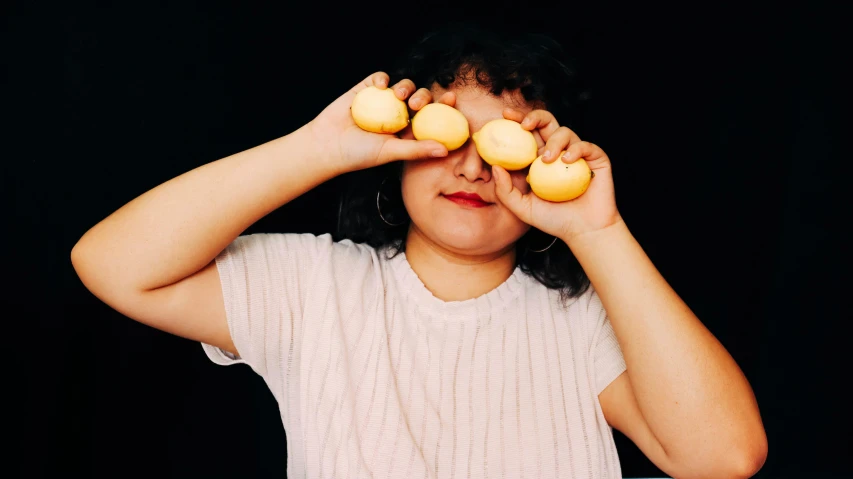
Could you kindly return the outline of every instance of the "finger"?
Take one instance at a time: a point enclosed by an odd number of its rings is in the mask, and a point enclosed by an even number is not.
[[[521,123],[525,117],[524,113],[518,110],[511,108],[505,108],[503,111],[503,115],[505,119],[507,119]]]
[[[538,130],[543,139],[547,142],[550,137],[560,126],[554,115],[545,110],[532,110],[522,119],[521,124],[522,128],[530,131],[533,130]]]
[[[445,104],[452,107],[455,107],[456,99],[456,93],[448,91],[443,94],[437,102]]]
[[[409,98],[408,103],[410,108],[415,111],[421,109],[432,101],[432,94],[428,89],[424,88],[420,88]]]
[[[541,135],[539,134],[538,130],[535,130],[532,132],[537,144],[539,152],[539,154],[543,154],[541,153],[544,152],[544,147],[546,143],[543,139]]]
[[[510,174],[503,168],[499,166],[492,166],[492,173],[495,179],[496,184],[495,189],[498,200],[511,212],[525,223],[530,224],[531,219],[532,203],[533,200],[531,194],[524,195],[520,190],[513,185]]]
[[[570,145],[566,152],[562,156],[562,160],[566,163],[570,164],[576,161],[580,158],[584,158],[588,162],[592,163],[602,159],[609,160],[605,152],[598,146],[589,142],[581,141]]]
[[[439,142],[432,140],[419,140],[392,138],[385,142],[379,155],[380,164],[400,160],[418,160],[443,157],[448,155],[447,148]]]
[[[408,79],[403,79],[395,84],[392,88],[396,97],[401,100],[406,100],[416,89],[414,82]]]
[[[358,86],[358,90],[360,90],[370,86],[374,86],[380,89],[384,89],[388,86],[390,79],[388,74],[380,71],[373,74],[369,76]]]
[[[503,117],[507,119],[521,123],[524,119],[526,115],[521,111],[510,108],[505,108],[503,111]],[[539,131],[534,129],[532,132],[537,143],[537,146],[539,150],[538,154],[541,154],[544,150],[541,149],[545,146],[545,141],[540,134]]]
[[[557,159],[564,150],[569,146],[574,134],[571,130],[565,127],[560,127],[549,137],[542,153],[542,161],[545,163],[551,163]]]

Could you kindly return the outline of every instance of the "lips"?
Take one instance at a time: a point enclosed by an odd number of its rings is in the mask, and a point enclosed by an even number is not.
[[[473,207],[474,208],[479,208],[491,205],[491,203],[485,201],[478,195],[474,193],[460,192],[444,195],[445,198],[461,206]]]

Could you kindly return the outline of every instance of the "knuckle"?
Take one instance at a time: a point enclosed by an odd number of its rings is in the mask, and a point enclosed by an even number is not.
[[[423,88],[418,90],[410,96],[410,105],[414,107],[426,105],[432,101],[432,97],[429,91]]]
[[[540,118],[539,117],[538,110],[532,110],[525,115],[525,117],[531,119],[531,120]]]
[[[404,79],[399,81],[394,85],[394,89],[399,90],[407,94],[408,90],[412,89],[413,84],[408,80]]]

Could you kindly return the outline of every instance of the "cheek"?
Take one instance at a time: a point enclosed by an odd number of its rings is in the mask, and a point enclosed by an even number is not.
[[[416,160],[414,161],[406,161],[403,166],[402,172],[401,183],[403,199],[407,208],[417,208],[419,204],[426,202],[435,190],[436,178],[437,175],[435,162],[428,160]]]

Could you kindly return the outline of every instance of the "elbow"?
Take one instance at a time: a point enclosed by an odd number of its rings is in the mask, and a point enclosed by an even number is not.
[[[83,262],[82,258],[83,254],[83,249],[79,240],[72,248],[70,254],[70,259],[73,267],[78,276],[80,275],[80,267]]]
[[[750,436],[748,441],[729,454],[720,464],[726,464],[728,470],[715,477],[724,477],[734,479],[747,479],[756,475],[764,465],[767,459],[768,449],[766,435],[763,428]]]
[[[750,478],[757,474],[764,465],[766,461],[768,453],[768,441],[765,429],[759,416],[748,430],[749,432],[743,436],[745,440],[737,452],[736,456],[740,459],[735,463],[738,468],[734,477],[741,478]]]
[[[733,462],[735,469],[734,474],[730,475],[734,479],[746,479],[755,476],[760,470],[766,462],[768,451],[767,437],[762,429],[753,440],[751,444],[743,448],[737,456],[737,460]]]
[[[748,440],[744,441],[738,446],[733,446],[705,455],[691,455],[696,459],[687,462],[673,463],[667,471],[672,477],[684,479],[704,479],[709,477],[731,479],[748,479],[756,475],[764,465],[767,457],[768,448],[766,436],[762,428],[758,431],[749,436]]]
[[[87,289],[94,294],[98,291],[110,283],[100,277],[104,275],[98,273],[99,267],[99,257],[96,250],[91,247],[84,237],[73,246],[70,253],[70,258],[72,266],[78,278]]]
[[[86,289],[94,294],[93,287],[95,286],[96,282],[91,273],[91,260],[88,255],[84,244],[78,241],[71,250],[70,257],[72,267],[77,276],[78,279]]]
[[[70,259],[74,270],[78,277],[85,282],[85,278],[84,277],[86,269],[86,265],[89,261],[87,251],[84,240],[81,239],[73,246],[70,255]]]
[[[757,413],[740,420],[738,428],[731,431],[728,453],[721,457],[720,463],[728,466],[728,473],[719,477],[729,477],[733,479],[745,479],[753,477],[761,470],[765,463],[768,455],[768,440],[761,416]]]

